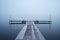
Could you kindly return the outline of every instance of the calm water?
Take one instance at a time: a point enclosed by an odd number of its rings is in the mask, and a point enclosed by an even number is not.
[[[60,31],[60,26],[59,25],[55,25],[52,23],[50,27],[49,24],[36,24],[36,25],[43,35],[46,39],[47,40],[60,40],[60,33],[59,29]],[[8,25],[10,24],[6,25],[1,25],[0,30],[0,40],[14,40],[22,28],[23,28],[24,24],[20,24],[16,25],[18,24],[14,25]]]

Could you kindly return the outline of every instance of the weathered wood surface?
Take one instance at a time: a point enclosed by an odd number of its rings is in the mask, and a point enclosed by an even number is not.
[[[35,26],[34,22],[28,21],[30,22],[27,22],[25,26],[23,28],[18,35],[15,40],[45,40],[45,38],[44,37],[38,29],[37,26]]]

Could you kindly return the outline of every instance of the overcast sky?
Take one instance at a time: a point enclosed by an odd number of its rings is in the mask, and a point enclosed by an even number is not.
[[[38,20],[45,19],[43,20],[48,19],[49,19],[49,15],[52,15],[52,19],[53,17],[58,18],[60,13],[60,7],[59,3],[60,5],[60,0],[0,0],[1,5],[0,6],[1,9],[0,10],[1,11],[0,14],[1,18],[5,20],[6,19],[10,17],[12,19],[18,19],[23,20],[21,19],[26,20]]]

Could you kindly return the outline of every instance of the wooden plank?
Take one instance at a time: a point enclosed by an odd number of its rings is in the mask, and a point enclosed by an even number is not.
[[[21,20],[9,20],[9,24],[27,24],[25,23],[29,21]],[[49,20],[41,21],[37,20],[35,21],[31,21],[35,23],[33,24],[52,24],[52,21],[47,21]]]
[[[25,25],[21,31],[19,33],[15,40],[23,40],[27,27],[27,25]]]
[[[32,28],[32,40],[37,40],[35,35],[33,25]]]
[[[32,21],[26,23],[26,24],[18,35],[15,40],[45,40],[45,38],[44,37],[38,29],[37,26],[35,26],[34,22],[30,22]]]
[[[37,27],[37,25],[36,27],[34,23],[33,26],[35,31],[34,32],[36,36],[37,40],[46,40],[44,36],[42,34]]]

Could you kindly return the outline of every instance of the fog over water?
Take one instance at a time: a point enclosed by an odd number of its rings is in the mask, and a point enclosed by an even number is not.
[[[15,38],[23,27],[24,25],[25,24],[15,25],[9,25],[9,19],[13,19],[22,20],[49,20],[49,16],[51,15],[52,24],[51,25],[51,29],[49,29],[49,24],[36,24],[36,25],[46,39],[47,40],[60,40],[60,0],[0,0],[0,40],[14,40]],[[12,28],[12,32],[11,30]],[[10,35],[9,36],[9,34],[10,34]]]

